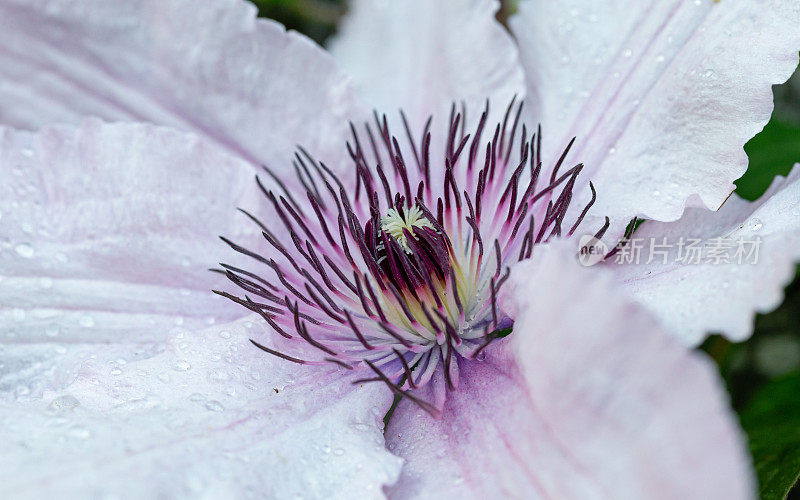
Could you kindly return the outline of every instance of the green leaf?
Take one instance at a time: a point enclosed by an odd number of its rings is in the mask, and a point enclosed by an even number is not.
[[[502,338],[507,336],[512,333],[513,329],[512,327],[507,327],[509,328],[504,328],[495,330],[489,333],[488,335],[489,337],[498,338]]]
[[[800,372],[796,372],[765,385],[759,390],[740,414],[741,423],[749,438],[749,443],[760,485],[759,492],[761,499],[780,499],[786,496],[800,474]]]
[[[768,187],[776,175],[786,175],[795,163],[800,162],[800,129],[797,125],[777,120],[773,118],[765,127],[763,131],[750,140],[745,146],[745,150],[749,158],[749,166],[747,172],[736,182],[738,195],[749,200],[754,200],[761,196]]]

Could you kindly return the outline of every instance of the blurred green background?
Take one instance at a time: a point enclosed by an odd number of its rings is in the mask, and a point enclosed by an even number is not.
[[[775,312],[757,316],[755,334],[747,342],[734,344],[717,335],[709,338],[701,348],[715,360],[728,386],[732,402],[748,435],[760,484],[759,489],[762,499],[784,498],[795,483],[800,469],[800,280],[796,279],[786,290],[786,300]],[[772,119],[762,132],[750,141],[745,148],[751,161],[748,171],[737,183],[737,193],[750,200],[759,198],[776,175],[786,175],[794,163],[800,162],[800,70],[788,83],[775,87],[775,109]],[[251,0],[258,8],[261,16],[275,19],[289,28],[299,31],[322,44],[335,32],[338,22],[346,12],[346,2],[341,0]],[[497,18],[502,22],[514,11],[513,2],[505,1]],[[788,495],[800,499],[800,487],[795,487]]]

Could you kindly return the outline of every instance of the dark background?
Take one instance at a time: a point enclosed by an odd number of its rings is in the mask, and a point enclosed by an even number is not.
[[[717,364],[728,386],[732,403],[748,435],[760,484],[761,498],[782,498],[795,482],[800,468],[800,280],[796,280],[786,288],[786,300],[776,311],[757,316],[754,335],[746,342],[734,344],[717,335],[711,337],[701,347]],[[759,198],[776,175],[786,175],[794,163],[800,162],[800,70],[786,84],[775,87],[775,109],[772,119],[763,132],[751,140],[745,147],[751,162],[748,171],[737,183],[737,193],[750,200]],[[291,29],[300,31],[321,44],[334,32],[339,21],[346,12],[346,2],[339,0],[250,0],[258,6],[260,15],[277,20]],[[502,22],[514,11],[514,2],[505,0],[497,18]],[[789,498],[800,498],[800,487],[794,487]]]

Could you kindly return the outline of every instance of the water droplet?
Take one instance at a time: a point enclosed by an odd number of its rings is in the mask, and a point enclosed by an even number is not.
[[[28,244],[23,243],[18,245],[14,248],[17,254],[24,258],[31,258],[36,254],[32,246]]]
[[[159,373],[157,376],[158,380],[159,380],[164,383],[168,383],[170,381],[170,377],[168,373]]]
[[[610,147],[608,152],[612,155],[616,153],[617,151],[618,150],[614,147]]]
[[[749,229],[754,232],[761,230],[763,226],[763,222],[758,218],[754,218],[750,220],[749,225]]]
[[[184,360],[179,360],[181,361],[178,361],[173,365],[173,369],[177,371],[186,371],[190,369],[191,367],[190,363]]]
[[[199,393],[194,393],[189,396],[189,400],[193,402],[200,402],[205,401],[205,396]]]
[[[49,327],[45,329],[45,333],[47,337],[53,338],[58,336],[60,332],[60,331],[58,327]]]
[[[709,69],[704,70],[701,75],[702,75],[703,78],[708,78],[706,79],[713,77],[715,74],[714,70],[709,68]]]
[[[74,396],[68,395],[64,395],[53,399],[49,405],[49,409],[57,411],[70,411],[80,405],[80,403]]]
[[[222,370],[212,370],[209,374],[208,378],[212,381],[224,381],[228,379],[229,377],[228,373]]]
[[[213,400],[206,402],[205,407],[205,408],[209,410],[209,411],[220,412],[224,411],[224,407],[220,402]]]
[[[658,190],[654,190],[652,193],[653,196],[655,197],[659,197],[661,194],[662,193]]]
[[[656,58],[656,62],[661,63],[665,61],[665,56],[661,54],[658,54]]]
[[[74,438],[81,439],[87,439],[91,436],[91,432],[87,429],[83,427],[74,427],[69,431],[69,435]]]
[[[122,374],[123,372],[120,368],[116,367],[118,368],[113,368],[110,372],[111,375],[117,376]]]
[[[333,450],[333,454],[337,456],[341,456],[345,454],[345,450],[341,448],[337,448]]]
[[[32,148],[28,147],[27,147],[21,150],[22,155],[29,158],[33,156],[34,152]]]
[[[82,316],[81,316],[79,320],[79,324],[84,327],[89,328],[94,327],[95,323],[94,319],[90,316],[86,315]]]
[[[184,324],[184,318],[179,316],[174,319],[174,323],[176,326],[180,326]]]
[[[632,49],[628,48],[630,49],[626,49],[623,53],[623,56],[626,58],[628,58],[632,56]]]
[[[222,338],[227,339],[231,338],[231,334],[229,331],[225,330],[219,332],[219,336]]]

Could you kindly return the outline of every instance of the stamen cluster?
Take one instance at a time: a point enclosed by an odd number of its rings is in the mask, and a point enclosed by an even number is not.
[[[261,254],[223,238],[232,248],[264,265],[262,271],[250,271],[224,264],[219,270],[246,293],[243,297],[215,291],[259,314],[281,337],[305,347],[303,356],[290,355],[252,340],[258,349],[300,364],[334,363],[349,369],[365,363],[376,375],[369,381],[382,381],[435,414],[435,408],[408,391],[426,384],[439,372],[451,390],[456,388],[459,366],[481,357],[483,349],[513,324],[501,311],[496,297],[508,278],[510,265],[530,256],[535,245],[561,234],[581,163],[561,173],[560,169],[574,138],[542,182],[541,128],[529,138],[525,125],[519,126],[522,106],[512,101],[490,138],[484,138],[489,112],[488,101],[472,135],[466,132],[466,110],[453,107],[441,156],[432,161],[431,117],[427,122],[419,140],[415,140],[404,114],[400,112],[406,135],[401,141],[391,133],[385,116],[374,115],[374,124],[365,123],[361,132],[351,123],[352,140],[347,143],[354,178],[343,179],[301,147],[293,160],[295,177],[283,179],[264,166],[270,181],[256,180],[271,209],[270,224],[242,209],[259,227],[271,251]],[[596,198],[592,187],[592,199],[566,233],[572,234]]]

